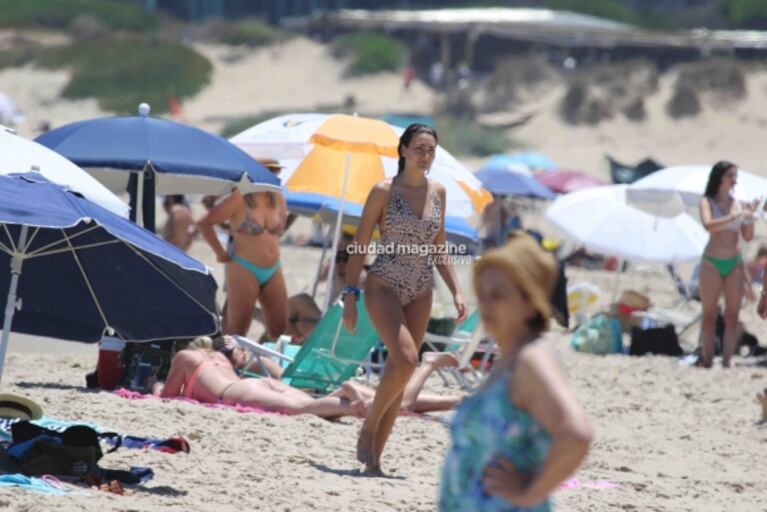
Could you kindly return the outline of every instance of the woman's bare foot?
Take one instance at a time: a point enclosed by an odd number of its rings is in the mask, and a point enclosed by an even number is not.
[[[349,399],[352,403],[357,402],[362,402],[364,403],[366,399],[355,385],[348,381],[342,383],[340,389],[340,394],[338,395]]]
[[[422,364],[430,364],[436,369],[446,367],[457,367],[459,364],[459,359],[451,352],[425,352],[422,356]]]
[[[362,473],[367,476],[376,476],[381,477],[385,476],[385,475],[381,468],[379,464],[371,464],[367,463]]]
[[[364,430],[361,430],[359,436],[357,444],[356,457],[359,462],[366,465],[366,472],[368,467],[378,466],[373,445],[374,436],[365,432]]]

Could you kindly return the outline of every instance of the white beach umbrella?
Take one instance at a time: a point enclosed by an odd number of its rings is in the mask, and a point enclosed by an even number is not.
[[[712,167],[701,165],[670,167],[657,171],[629,185],[627,195],[629,203],[636,207],[659,216],[672,217],[687,208],[697,208],[700,200],[704,193],[710,172]],[[758,198],[767,197],[767,179],[739,169],[734,195],[737,199],[748,202]]]
[[[614,185],[585,189],[561,196],[555,200],[546,213],[546,217],[571,240],[582,245],[589,251],[631,261],[668,264],[700,258],[709,237],[702,226],[686,213],[682,213],[672,218],[657,217],[628,205],[626,198],[627,185]]]
[[[123,217],[127,217],[129,212],[129,206],[95,179],[82,169],[66,158],[40,144],[17,135],[12,129],[0,126],[0,175],[36,171],[52,182],[65,187],[80,194],[87,199]]]

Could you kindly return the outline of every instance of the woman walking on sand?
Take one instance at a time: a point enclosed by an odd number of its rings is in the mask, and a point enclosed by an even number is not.
[[[556,283],[558,269],[553,257],[542,249],[534,239],[518,230],[505,246],[486,252],[474,267],[474,285],[483,324],[500,349],[500,355],[485,383],[474,395],[464,400],[456,411],[451,427],[452,445],[444,461],[438,510],[445,512],[489,512],[514,511],[545,512],[550,510],[549,496],[580,464],[586,455],[593,435],[590,421],[567,384],[553,356],[539,337],[548,327],[552,312],[549,297]]]
[[[739,246],[740,236],[747,242],[754,238],[753,218],[759,199],[748,205],[743,205],[733,197],[733,190],[737,182],[737,166],[731,162],[721,161],[713,165],[704,194],[699,204],[700,220],[710,236],[702,257],[699,278],[699,290],[703,313],[701,329],[701,351],[698,365],[707,368],[712,367],[715,349],[715,331],[719,298],[723,290],[725,299],[724,321],[725,325],[722,353],[723,367],[729,367],[736,347],[738,332],[738,318],[744,294],[745,268]]]
[[[381,474],[380,458],[399,411],[405,386],[418,365],[418,354],[426,329],[432,305],[432,268],[434,264],[453,295],[459,322],[465,317],[465,306],[452,268],[446,257],[435,258],[428,252],[446,244],[444,226],[445,188],[425,177],[434,159],[437,143],[437,134],[432,128],[421,124],[412,124],[404,131],[399,142],[398,175],[392,179],[378,183],[368,195],[355,239],[357,249],[349,259],[347,266],[343,321],[348,329],[353,330],[356,322],[356,302],[361,292],[357,288],[365,254],[375,227],[379,225],[383,249],[370,269],[365,284],[365,305],[375,328],[388,351],[382,378],[361,430],[357,445],[357,459],[364,464],[366,473]]]

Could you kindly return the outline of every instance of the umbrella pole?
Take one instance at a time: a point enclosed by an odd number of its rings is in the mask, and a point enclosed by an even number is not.
[[[143,201],[144,175],[146,171],[146,166],[142,170],[137,177],[136,194],[136,224],[143,227],[144,226]]]
[[[326,257],[328,246],[328,238],[324,237],[322,250],[316,275],[315,281],[313,285],[312,292],[312,299],[315,299],[317,290],[322,272],[322,268]],[[328,286],[332,286],[331,276],[328,276],[327,281],[329,283]]]
[[[338,211],[333,240],[332,251],[333,256],[330,260],[323,313],[329,309],[331,299],[332,287],[332,281],[334,276],[335,256],[337,253],[343,219],[344,202],[345,194],[347,189],[351,158],[351,152],[346,153],[342,186]]]
[[[22,252],[25,248],[28,230],[28,226],[22,225],[17,251],[13,255],[11,259],[11,277],[4,315],[4,319],[0,344],[0,380],[2,376],[10,333],[12,320],[17,304],[17,298],[16,293],[23,262]]]
[[[150,161],[143,171],[143,187],[142,191],[143,197],[143,203],[141,207],[143,211],[143,221],[142,226],[153,233],[157,233],[155,224],[156,220],[155,210],[156,202],[156,173],[154,168]]]
[[[611,303],[615,303],[617,299],[618,295],[619,284],[621,275],[624,271],[624,260],[619,258],[618,257],[617,262],[618,267],[617,267],[613,283],[613,288],[612,292]]]

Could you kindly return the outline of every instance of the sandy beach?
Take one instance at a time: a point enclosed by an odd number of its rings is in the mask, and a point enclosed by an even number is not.
[[[400,417],[383,459],[389,479],[361,477],[353,453],[361,420],[353,417],[332,423],[312,416],[289,417],[275,414],[241,413],[170,400],[127,400],[112,393],[86,390],[84,375],[95,367],[97,346],[12,334],[3,380],[3,391],[28,396],[41,404],[48,418],[89,422],[123,434],[162,438],[182,435],[192,444],[189,455],[125,449],[105,456],[100,465],[113,470],[145,465],[154,469],[155,479],[120,496],[94,490],[52,497],[14,488],[0,488],[0,507],[16,511],[133,511],[262,510],[285,511],[435,511],[442,459],[450,441],[448,427],[450,413]],[[767,509],[767,474],[762,454],[767,444],[767,424],[760,423],[760,410],[753,395],[767,386],[767,368],[739,358],[734,369],[706,371],[679,365],[674,357],[593,356],[572,351],[569,333],[555,328],[546,338],[597,429],[591,453],[570,487],[554,495],[557,511],[705,511],[750,512]],[[647,103],[648,120],[640,124],[617,118],[594,127],[569,127],[556,116],[556,104],[565,89],[555,88],[529,106],[537,112],[529,124],[511,134],[517,142],[548,154],[564,168],[579,169],[607,179],[604,152],[630,163],[650,155],[665,164],[710,163],[727,157],[751,172],[767,175],[763,157],[764,104],[767,99],[767,72],[748,76],[749,97],[729,110],[709,109],[693,120],[673,122],[662,111],[674,76],[663,76],[658,93]],[[429,111],[435,98],[430,89],[418,82],[406,98],[400,97],[401,75],[392,73],[372,78],[349,80],[342,76],[343,67],[317,43],[301,38],[283,45],[232,56],[235,50],[209,45],[199,50],[214,61],[214,75],[209,88],[183,105],[184,121],[215,132],[228,118],[257,113],[273,105],[305,111],[341,101],[353,91],[363,111]],[[68,78],[67,72],[24,68],[0,70],[0,89],[13,97],[28,119],[18,132],[33,137],[40,122],[49,120],[53,126],[105,114],[94,100],[64,101],[58,97]],[[673,306],[678,300],[671,281],[663,268],[639,266],[621,278],[621,289],[634,289],[649,295],[658,306]],[[290,294],[311,290],[320,250],[286,245],[281,256]],[[570,269],[569,282],[589,281],[603,289],[602,307],[608,304],[614,273]],[[747,305],[741,316],[746,328],[767,344],[767,324],[757,318],[754,304]],[[224,272],[204,243],[196,241],[189,253],[211,267],[220,285]],[[430,392],[461,395],[458,385],[447,387],[434,375],[426,385]],[[697,346],[697,332],[694,328],[683,341],[686,349]],[[257,80],[252,70],[270,68],[270,80]],[[471,298],[468,268],[462,270],[462,286]],[[301,80],[306,73],[323,77],[320,84]],[[555,236],[548,225],[532,218],[532,224]],[[690,303],[679,310],[693,315],[699,306]],[[254,324],[249,335],[257,338],[263,328]]]

